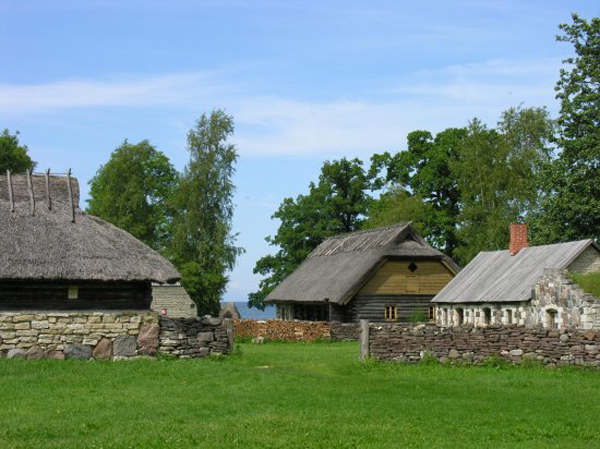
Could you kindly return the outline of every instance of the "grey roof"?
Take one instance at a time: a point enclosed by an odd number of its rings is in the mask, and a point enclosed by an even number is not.
[[[52,209],[48,209],[46,182],[45,175],[32,175],[32,188],[35,200],[35,207],[32,214],[29,189],[26,175],[11,175],[14,210],[11,203],[7,176],[1,175],[0,180],[0,275],[0,279],[88,280],[115,281],[144,281],[173,282],[180,278],[179,273],[169,261],[125,231],[96,217],[88,215],[78,208],[79,187],[76,179],[71,177],[75,222],[71,220],[71,210],[68,189],[68,178],[63,176],[50,176],[48,180]]]
[[[587,248],[591,245],[598,247],[591,239],[578,241],[538,246],[524,248],[512,257],[508,250],[489,252],[481,252],[433,298],[432,302],[439,303],[457,303],[520,302],[530,300],[532,291],[537,281],[545,268],[565,269]]]
[[[427,244],[412,228],[409,223],[399,223],[398,225],[362,231],[331,237],[319,245],[296,270],[285,279],[266,297],[265,301],[321,302],[326,301],[339,304],[345,304],[374,273],[374,272],[385,260],[394,258],[443,260],[452,271],[457,272],[458,268],[450,259]]]

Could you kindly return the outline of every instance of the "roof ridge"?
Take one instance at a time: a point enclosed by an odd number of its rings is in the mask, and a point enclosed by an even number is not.
[[[357,235],[378,232],[389,230],[396,228],[403,228],[413,223],[410,221],[404,221],[406,222],[401,222],[391,225],[384,226],[372,228],[357,230],[359,231],[352,231],[336,234],[326,238],[326,240],[346,237],[352,235]]]

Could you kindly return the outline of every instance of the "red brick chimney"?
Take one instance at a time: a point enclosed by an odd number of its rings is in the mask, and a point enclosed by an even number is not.
[[[525,224],[510,224],[510,245],[509,249],[511,257],[515,255],[522,249],[529,246],[528,239],[528,226]]]

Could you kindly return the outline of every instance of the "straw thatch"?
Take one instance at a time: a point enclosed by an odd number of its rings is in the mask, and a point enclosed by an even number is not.
[[[572,262],[587,249],[591,246],[600,251],[600,247],[591,240],[578,241],[522,248],[516,255],[512,256],[508,250],[480,253],[454,278],[435,296],[432,302],[439,303],[486,303],[521,302],[530,300],[536,283],[546,268],[567,269]]]
[[[242,318],[240,313],[238,309],[234,303],[232,302],[227,302],[222,305],[221,308],[219,315],[220,318],[229,318],[236,319],[238,320]]]
[[[62,280],[139,281],[173,282],[179,279],[180,275],[173,265],[156,252],[126,232],[96,217],[88,215],[79,208],[79,186],[76,179],[53,175],[32,175],[30,189],[27,175],[10,175],[11,181],[10,186],[6,175],[0,175],[0,279],[22,280],[27,279]],[[69,192],[69,178],[71,187],[72,197]]]
[[[426,259],[443,261],[453,273],[458,271],[458,267],[447,257],[427,244],[412,228],[409,223],[400,223],[393,226],[362,231],[331,237],[319,245],[302,264],[266,297],[265,302],[329,302],[339,304],[346,304],[356,292],[385,260],[410,258],[412,260]]]

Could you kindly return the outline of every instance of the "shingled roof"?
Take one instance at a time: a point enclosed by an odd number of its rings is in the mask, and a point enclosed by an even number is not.
[[[393,258],[428,259],[442,260],[454,273],[459,269],[450,259],[426,243],[421,236],[416,233],[409,223],[404,222],[397,225],[340,235],[329,238],[319,245],[296,270],[285,279],[266,297],[265,301],[321,302],[326,301],[339,304],[344,304],[349,301],[365,282],[373,275],[375,271],[385,260]]]
[[[125,231],[96,217],[87,214],[79,209],[79,187],[77,179],[65,176],[49,175],[20,175],[0,175],[0,279],[22,280],[29,279],[60,280],[138,281],[173,282],[180,278],[179,273],[169,261]]]
[[[532,290],[546,268],[566,269],[585,249],[591,246],[600,249],[591,239],[571,242],[522,248],[516,255],[512,256],[508,250],[489,252],[481,252],[433,298],[432,302],[439,303],[474,303],[517,302],[531,300]]]

